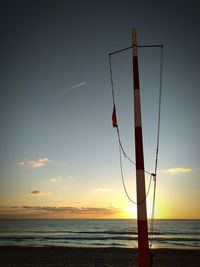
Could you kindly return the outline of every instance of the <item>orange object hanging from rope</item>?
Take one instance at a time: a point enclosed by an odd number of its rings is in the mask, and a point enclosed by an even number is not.
[[[117,126],[117,121],[116,110],[115,105],[113,105],[113,109],[112,118],[112,124],[113,128],[117,127],[118,125]]]

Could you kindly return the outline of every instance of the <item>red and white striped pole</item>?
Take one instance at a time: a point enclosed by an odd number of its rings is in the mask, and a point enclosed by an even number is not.
[[[135,144],[136,166],[136,176],[137,198],[137,215],[138,237],[139,263],[139,267],[150,267],[150,255],[148,241],[148,226],[147,222],[146,201],[145,179],[144,166],[143,144],[142,133],[141,107],[140,100],[140,93],[139,76],[138,63],[137,40],[136,29],[133,29],[132,32],[133,57],[133,66],[134,88],[134,108],[135,130]]]

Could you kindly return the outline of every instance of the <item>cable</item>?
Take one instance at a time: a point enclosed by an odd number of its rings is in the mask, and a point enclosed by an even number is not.
[[[155,218],[154,219],[155,211],[155,203],[156,187],[156,176],[153,177],[154,182],[153,195],[153,202],[151,215],[150,226],[150,233],[149,244],[150,248],[152,247],[153,243],[154,226]]]
[[[143,200],[139,202],[133,201],[131,197],[130,197],[126,188],[126,184],[125,183],[123,170],[122,157],[122,151],[124,155],[124,153],[121,146],[120,142],[120,138],[119,141],[119,147],[120,163],[120,167],[122,182],[125,193],[127,197],[130,201],[131,202],[136,205],[141,205],[146,199],[147,198],[150,191],[151,186],[152,178],[154,175],[155,174],[150,174],[150,179],[147,192]]]
[[[121,153],[123,153],[124,157],[128,159],[132,164],[136,166],[135,162],[126,154],[121,142],[120,133],[118,125],[117,124],[116,130],[117,128],[117,133],[119,145],[120,163],[120,168],[122,180],[123,187],[127,197],[133,204],[139,205],[143,203],[146,199],[150,191],[151,183],[153,174],[145,170],[143,171],[145,172],[150,175],[151,175],[150,178],[149,184],[146,196],[145,197],[141,202],[137,202],[133,201],[129,195],[127,190],[126,187],[124,179],[123,169],[122,162],[122,157]],[[111,56],[112,54],[109,54],[109,67],[110,71],[111,87],[112,97],[113,103],[113,107],[116,107],[115,100],[114,84],[113,79],[112,67]]]
[[[110,73],[111,85],[112,97],[113,103],[113,107],[115,104],[115,100],[114,87],[113,80],[112,67],[111,56],[109,53],[109,65]]]
[[[123,153],[125,158],[127,158],[132,164],[136,166],[136,164],[125,152],[121,142],[120,134],[119,130],[119,126],[115,127],[117,128],[117,132],[119,144],[121,148],[121,150]],[[150,175],[154,175],[154,174],[148,171],[144,170],[144,172]]]
[[[116,107],[115,98],[114,86],[113,77],[112,66],[111,55],[120,52],[118,51],[116,52],[110,53],[109,56],[109,65],[110,73],[111,85],[112,99],[113,103],[113,107]],[[116,126],[117,130],[118,140],[121,148],[124,155],[132,164],[136,166],[136,163],[126,154],[121,142],[119,127],[120,126]],[[145,170],[143,171],[150,175],[153,173]],[[119,51],[124,51],[123,49]],[[128,48],[128,49],[132,47],[132,46]]]
[[[160,125],[161,111],[161,107],[162,91],[163,75],[163,64],[164,58],[163,47],[161,48],[160,61],[160,73],[159,90],[159,102],[158,115],[158,119],[157,134],[157,138],[156,153],[155,166],[155,170],[154,172],[156,175],[157,171],[158,157],[159,147],[160,131]]]
[[[155,169],[154,174],[155,172],[154,180],[153,199],[152,211],[151,215],[150,228],[150,233],[151,237],[149,246],[152,247],[153,243],[153,235],[155,219],[154,217],[155,213],[155,205],[156,189],[157,183],[156,185],[157,179],[157,173],[158,159],[159,147],[160,131],[160,127],[161,109],[162,92],[163,80],[163,71],[164,55],[163,46],[161,47],[160,58],[160,73],[159,92],[159,102],[158,113],[158,117],[157,136],[156,152],[155,163]]]

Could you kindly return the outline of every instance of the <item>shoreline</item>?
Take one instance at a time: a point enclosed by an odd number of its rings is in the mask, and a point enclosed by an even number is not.
[[[117,248],[109,247],[105,248],[83,247],[43,247],[6,246],[0,246],[0,267],[46,267],[91,267],[125,267],[136,267],[137,263],[138,253],[137,249],[129,248]],[[169,267],[173,266],[180,267],[195,267],[199,266],[200,256],[200,250],[196,249],[163,249],[151,249],[153,256],[154,267]]]

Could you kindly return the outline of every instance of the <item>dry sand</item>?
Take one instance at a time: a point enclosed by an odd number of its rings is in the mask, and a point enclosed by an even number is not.
[[[71,267],[132,267],[137,266],[137,250],[125,248],[86,248],[64,247],[0,247],[0,267]],[[195,267],[200,266],[200,250],[190,250],[156,249],[152,250],[154,257],[154,262],[153,267],[159,266],[160,267]]]

